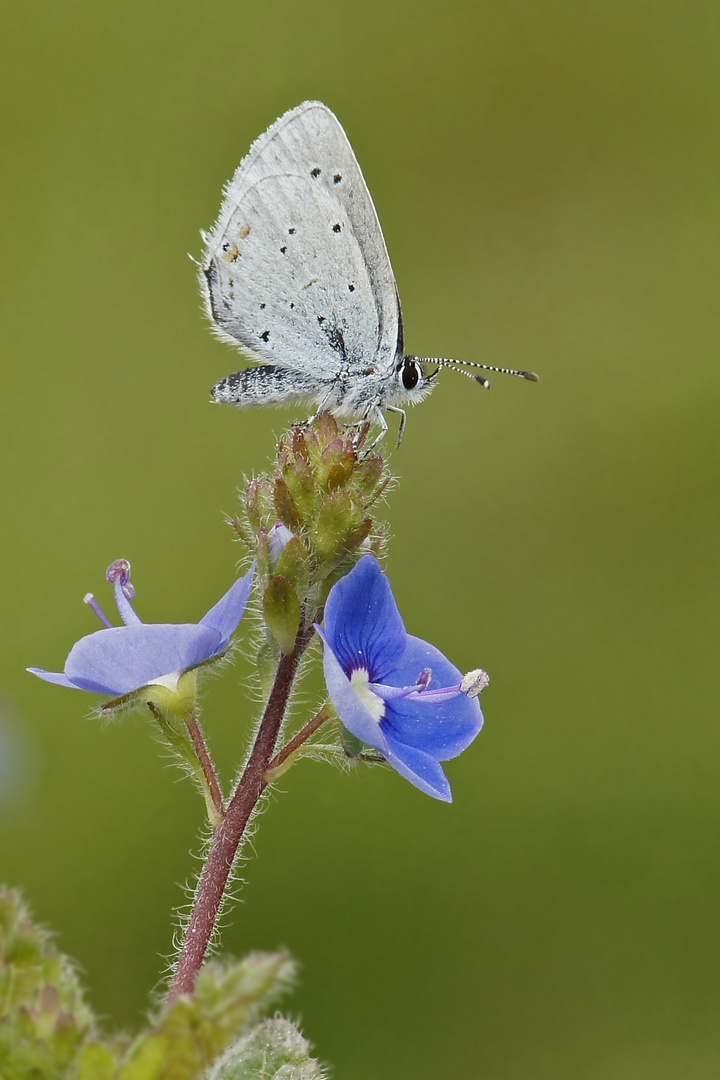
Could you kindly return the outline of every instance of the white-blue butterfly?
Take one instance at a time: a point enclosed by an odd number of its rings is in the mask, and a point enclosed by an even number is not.
[[[226,188],[218,222],[209,234],[202,234],[206,244],[200,275],[207,311],[218,335],[261,364],[228,376],[213,387],[212,400],[241,406],[290,404],[304,399],[341,417],[370,419],[387,431],[386,411],[400,414],[400,438],[406,425],[403,405],[417,404],[432,390],[440,367],[450,367],[487,386],[487,379],[458,369],[457,364],[512,374],[536,381],[535,374],[474,363],[405,355],[399,296],[378,218],[355,155],[337,118],[323,103],[308,101],[283,115],[253,145]],[[431,374],[424,374],[422,360],[438,365]]]

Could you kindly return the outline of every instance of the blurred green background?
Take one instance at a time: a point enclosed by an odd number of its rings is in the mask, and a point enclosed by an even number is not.
[[[224,946],[233,953],[285,944],[302,963],[302,983],[288,1006],[341,1080],[426,1080],[448,1076],[510,1080],[716,1078],[720,1064],[720,727],[718,723],[718,335],[720,11],[714,2],[377,0],[349,3],[30,0],[4,6],[0,44],[2,136],[2,516],[4,577],[0,693],[0,879],[24,886],[35,911],[83,967],[95,1007],[113,1024],[139,1024],[171,948],[171,913],[196,869],[201,802],[160,756],[140,715],[108,727],[88,718],[90,698],[32,680],[25,665],[60,668],[71,642],[96,626],[81,597],[90,589],[110,608],[104,568],[119,555],[132,559],[140,612],[147,621],[196,620],[230,584],[238,552],[221,517],[233,509],[242,474],[262,469],[290,413],[242,413],[207,404],[211,384],[242,365],[204,324],[191,261],[219,208],[221,188],[254,138],[283,111],[312,96],[327,101],[347,128],[379,210],[402,296],[409,349],[537,370],[539,386],[497,377],[489,394],[446,372],[434,396],[413,413],[394,465],[402,479],[392,498],[390,576],[409,631],[431,639],[461,667],[486,666],[493,682],[483,697],[487,728],[469,752],[448,767],[456,802],[444,807],[382,769],[346,777],[312,762],[293,769],[262,819],[240,904],[228,918]],[[244,663],[208,685],[204,723],[228,780],[242,753],[252,709],[243,693]]]

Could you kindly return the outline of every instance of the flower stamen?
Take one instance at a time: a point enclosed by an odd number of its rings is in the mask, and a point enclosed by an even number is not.
[[[93,593],[87,593],[83,598],[83,602],[91,608],[105,626],[107,628],[112,628],[113,625],[104,613],[95,599]]]
[[[489,677],[486,671],[482,669],[474,669],[464,675],[460,685],[460,690],[470,698],[476,698],[489,684]]]
[[[135,597],[135,589],[130,580],[131,566],[128,560],[118,559],[111,564],[106,573],[107,580],[114,585],[115,598],[119,613],[124,623],[129,626],[141,624],[141,620],[134,611],[131,602]]]
[[[122,559],[118,559],[113,562],[106,572],[106,577],[109,582],[113,584],[119,584],[125,596],[130,600],[135,599],[135,590],[130,581],[131,569],[131,565],[128,560]]]
[[[428,667],[422,670],[418,677],[417,682],[418,685],[421,690],[427,690],[432,678],[432,669]]]

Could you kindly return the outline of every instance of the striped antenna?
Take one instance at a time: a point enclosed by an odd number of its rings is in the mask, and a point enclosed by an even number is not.
[[[490,386],[489,381],[479,376],[474,376],[467,372],[463,371],[460,365],[472,367],[499,373],[507,374],[519,377],[529,381],[538,382],[540,377],[533,372],[504,368],[476,362],[433,357],[412,357],[422,362],[437,364],[439,368],[446,367],[474,379],[486,388]]]
[[[440,366],[447,368],[465,376],[478,383],[484,387],[489,389],[491,385],[489,380],[479,375],[473,374],[464,370],[460,367],[456,366],[452,363],[446,361]],[[428,378],[432,378],[437,375],[440,368],[439,366]]]

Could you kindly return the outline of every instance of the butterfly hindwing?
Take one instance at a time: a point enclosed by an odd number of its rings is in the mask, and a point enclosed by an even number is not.
[[[369,365],[392,371],[400,332],[400,314],[393,274],[372,201],[352,150],[338,121],[324,105],[309,101],[281,117],[252,147],[227,188],[219,219],[208,238],[203,270],[207,307],[220,335],[235,342],[251,358],[308,374],[323,382],[342,374],[359,373]]]

